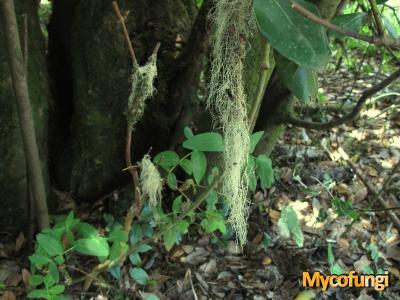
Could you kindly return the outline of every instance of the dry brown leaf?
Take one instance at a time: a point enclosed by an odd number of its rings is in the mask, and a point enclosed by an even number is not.
[[[26,287],[30,287],[29,283],[29,279],[31,275],[31,273],[26,269],[24,267],[21,271],[22,279]]]
[[[279,211],[273,209],[269,209],[268,211],[268,215],[272,222],[274,223],[278,222],[279,218],[280,220],[280,215],[281,215]]]
[[[15,295],[12,291],[6,290],[3,294],[2,298],[0,299],[3,300],[16,300],[16,296]]]
[[[25,241],[25,237],[23,233],[24,232],[20,232],[16,240],[15,245],[15,251],[18,252],[22,247]]]

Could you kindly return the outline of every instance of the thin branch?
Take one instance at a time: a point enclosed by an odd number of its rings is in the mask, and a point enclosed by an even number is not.
[[[40,230],[44,229],[49,227],[49,219],[45,186],[40,159],[33,118],[27,79],[27,74],[19,37],[19,32],[17,24],[14,4],[14,0],[2,0],[0,3],[1,17],[3,20],[3,32],[5,40],[9,66],[17,105],[17,109],[22,137],[24,147],[24,151],[28,166],[27,170],[28,176],[32,184],[32,190],[36,206],[38,226]]]
[[[400,68],[398,70],[382,81],[380,83],[364,92],[351,112],[344,116],[325,123],[319,122],[311,122],[296,118],[293,114],[293,112],[289,112],[286,116],[283,116],[282,121],[295,126],[304,128],[308,129],[321,130],[327,130],[338,126],[353,120],[358,116],[362,109],[366,101],[372,96],[378,92],[386,87],[400,77]]]
[[[364,35],[345,29],[334,24],[327,20],[317,16],[299,4],[291,0],[293,9],[300,14],[314,22],[325,27],[330,30],[340,33],[353,38],[367,42],[373,44],[386,46],[392,48],[400,48],[400,39],[392,39],[384,36],[380,37]]]
[[[133,63],[135,64],[138,62],[137,61],[134,49],[131,41],[129,35],[128,31],[125,24],[125,20],[121,13],[117,3],[118,2],[114,1],[113,0],[112,5],[114,12],[116,15],[121,26],[122,31],[129,50],[130,55]]]

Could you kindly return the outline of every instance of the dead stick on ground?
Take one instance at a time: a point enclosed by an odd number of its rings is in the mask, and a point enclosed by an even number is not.
[[[375,197],[377,197],[377,201],[381,204],[383,208],[388,209],[390,209],[390,207],[386,202],[371,185],[364,176],[361,172],[358,167],[349,160],[345,160],[352,169],[357,176],[363,183],[371,194]],[[398,230],[400,230],[400,221],[396,214],[395,215],[394,211],[389,210],[387,213],[393,223]]]

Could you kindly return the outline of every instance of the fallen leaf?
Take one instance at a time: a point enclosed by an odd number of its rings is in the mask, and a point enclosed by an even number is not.
[[[2,298],[0,299],[5,300],[16,300],[16,298],[15,294],[11,291],[8,290],[4,292]]]
[[[22,247],[25,241],[25,238],[23,232],[20,232],[16,240],[15,245],[15,251],[18,252]]]

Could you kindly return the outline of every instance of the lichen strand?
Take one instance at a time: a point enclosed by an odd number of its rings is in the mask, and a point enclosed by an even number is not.
[[[249,36],[255,27],[253,18],[250,0],[220,0],[215,2],[215,8],[211,16],[214,22],[212,62],[208,104],[212,111],[217,125],[222,127],[225,143],[225,149],[223,154],[224,162],[224,171],[222,191],[230,207],[230,215],[229,219],[236,233],[237,239],[240,245],[245,244],[247,233],[248,201],[247,197],[246,168],[249,149],[249,129],[243,80],[244,62],[249,45]]]
[[[154,207],[158,206],[161,199],[162,185],[162,178],[159,172],[155,166],[151,161],[149,155],[145,155],[140,164],[141,169],[140,180],[140,186],[144,199],[149,201],[150,206]]]
[[[126,114],[128,123],[135,125],[142,117],[144,113],[145,104],[146,100],[152,97],[154,93],[155,89],[153,83],[157,75],[157,68],[156,64],[157,60],[157,56],[153,54],[145,65],[141,66],[134,64],[133,68],[132,81],[132,86],[130,95],[128,99],[128,104]]]

